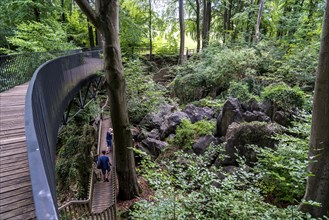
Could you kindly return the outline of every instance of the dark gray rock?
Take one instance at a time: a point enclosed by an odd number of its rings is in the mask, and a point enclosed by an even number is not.
[[[147,136],[149,138],[156,139],[160,139],[160,133],[158,129],[154,129],[150,131]]]
[[[163,123],[160,127],[160,139],[163,140],[170,135],[170,134],[175,132],[176,128],[181,122],[184,119],[189,119],[188,115],[184,112],[175,112],[171,114],[166,116],[165,115],[165,119]]]
[[[207,136],[200,137],[193,146],[192,148],[194,153],[198,155],[199,155],[203,154],[210,145],[212,143],[217,144],[218,142],[218,141],[214,136],[210,135],[205,135]]]
[[[192,123],[194,123],[201,120],[206,119],[204,120],[209,120],[213,118],[214,112],[211,108],[207,107],[198,107],[192,104],[188,104],[190,105],[187,105],[183,112],[185,112],[189,117]]]
[[[220,162],[223,166],[232,165],[237,165],[236,159],[237,159],[236,154],[245,158],[248,165],[252,165],[252,163],[257,161],[256,158],[256,154],[253,149],[246,146],[251,145],[256,145],[259,147],[265,147],[274,148],[277,141],[272,138],[273,134],[280,132],[280,128],[275,124],[271,123],[269,124],[257,122],[255,123],[242,123],[244,124],[233,123],[230,125],[226,135],[226,140],[225,153],[228,157],[224,159],[224,161]]]
[[[255,121],[266,122],[270,122],[271,120],[266,114],[260,111],[256,111],[250,112],[251,111],[247,111],[243,113],[242,116],[244,120],[244,121],[249,122]]]
[[[224,105],[222,111],[218,117],[217,120],[215,136],[218,137],[225,136],[228,128],[231,123],[235,122],[239,122],[243,121],[242,114],[242,110],[241,105],[237,99],[231,98],[224,103]]]
[[[148,153],[155,159],[159,156],[161,152],[168,144],[169,143],[161,141],[151,138],[146,138],[141,142],[142,144],[141,148],[142,147],[146,149],[147,150],[143,150]]]
[[[153,128],[159,129],[163,122],[166,115],[168,115],[172,113],[176,107],[172,105],[167,104],[163,104],[159,106],[159,111],[157,112],[153,112],[146,115],[141,121],[139,125],[142,127],[143,127],[150,131],[150,130],[155,129]]]
[[[287,127],[291,125],[291,114],[287,112],[281,111],[277,111],[274,113],[273,120],[274,121],[279,124],[283,126]]]

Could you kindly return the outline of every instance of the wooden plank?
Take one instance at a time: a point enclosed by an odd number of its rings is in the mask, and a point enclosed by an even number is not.
[[[3,183],[1,184],[0,193],[16,190],[17,188],[22,187],[29,185],[31,185],[30,178],[30,176],[26,176],[26,177],[19,178],[7,183]]]
[[[0,194],[0,201],[5,199],[9,197],[15,196],[21,194],[27,193],[28,194],[32,194],[32,189],[30,185],[26,186],[16,189],[18,190],[6,192]]]
[[[16,138],[12,138],[3,140],[0,140],[0,145],[4,145],[10,143],[16,143],[21,142],[26,140],[25,134],[23,137]]]
[[[16,155],[18,154],[27,152],[27,149],[22,148],[18,148],[13,151],[3,152],[1,152],[0,157],[0,158],[4,158],[11,155]]]
[[[12,218],[18,220],[18,219],[22,220],[23,219],[22,216],[23,216],[27,213],[31,213],[29,212],[34,211],[34,207],[30,205],[28,206],[24,206],[17,209],[16,210],[3,213],[1,213],[0,218],[1,219],[8,219]]]
[[[0,167],[5,166],[8,164],[12,163],[13,160],[17,161],[17,163],[23,163],[24,161],[28,161],[28,159],[27,152],[26,152],[19,154],[15,154],[5,157],[1,158],[0,156]]]
[[[26,191],[26,192],[19,194],[9,197],[6,198],[2,200],[0,200],[1,205],[0,207],[5,205],[12,204],[16,202],[18,202],[25,199],[30,199],[34,200],[33,199],[32,191]]]
[[[9,211],[17,209],[20,207],[28,205],[34,204],[33,201],[33,199],[29,198],[27,199],[23,199],[16,202],[4,205],[0,205],[0,213],[7,211]]]
[[[21,177],[25,176],[29,176],[29,167],[24,167],[26,168],[18,169],[13,171],[5,172],[1,172],[0,175],[0,186],[2,182],[4,182],[8,181]]]
[[[14,163],[16,164],[9,166],[5,166],[7,165],[2,164],[2,167],[0,164],[0,178],[3,174],[4,177],[6,174],[6,173],[10,173],[13,170],[15,170],[27,168],[29,167],[29,163],[28,160],[23,160],[18,163]]]

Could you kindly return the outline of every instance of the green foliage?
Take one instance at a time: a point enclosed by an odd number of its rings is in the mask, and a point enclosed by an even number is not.
[[[308,150],[310,131],[310,116],[306,116],[308,123],[302,122],[296,123],[294,128],[290,131],[299,136],[300,138],[286,135],[278,135],[276,138],[279,142],[276,149],[263,148],[253,148],[258,154],[258,161],[254,169],[255,173],[259,174],[259,181],[258,185],[262,192],[267,198],[272,200],[272,203],[280,205],[288,203],[289,204],[293,204],[300,201],[305,192],[306,180],[308,174],[307,170],[308,162]]]
[[[85,16],[77,7],[73,7],[72,11],[71,12],[66,14],[67,23],[65,25],[67,34],[67,38],[71,40],[73,44],[81,47],[86,46],[90,47],[90,44],[88,36],[88,25],[89,25]]]
[[[77,115],[84,115],[74,119],[75,123],[73,122],[70,123],[62,129],[59,135],[58,144],[56,163],[56,173],[57,189],[58,201],[67,201],[71,196],[77,198],[86,198],[88,195],[88,184],[92,159],[90,155],[92,148],[96,143],[96,136],[94,128],[90,125],[89,125],[95,116],[96,105],[92,103],[85,109],[86,110]]]
[[[193,143],[197,140],[196,139],[202,136],[206,135],[211,134],[214,132],[215,126],[215,122],[213,121],[206,121],[202,120],[192,124],[189,120],[183,119],[180,124],[176,130],[176,136],[173,143],[178,146],[179,146],[180,149],[184,149],[191,148]]]
[[[259,189],[253,185],[258,178],[256,174],[245,172],[246,167],[242,161],[235,174],[228,175],[221,181],[216,174],[223,171],[214,168],[208,169],[205,165],[205,157],[191,154],[186,154],[178,151],[174,160],[162,161],[160,165],[148,160],[144,164],[153,164],[151,167],[143,166],[140,169],[156,191],[152,201],[141,201],[134,205],[133,210],[130,214],[132,219],[232,219],[267,219],[291,219],[293,215],[293,219],[311,219],[310,216],[297,211],[297,206],[292,206],[282,209],[269,204],[265,203]],[[217,148],[217,146],[212,147]]]
[[[160,104],[165,102],[164,94],[165,92],[159,85],[155,84],[150,75],[147,75],[144,71],[142,64],[139,60],[134,60],[136,61],[131,61],[126,63],[125,68],[125,72],[126,80],[128,87],[128,110],[131,123],[139,123],[144,116],[148,113],[154,111]]]
[[[288,84],[282,83],[278,83],[280,84],[275,84],[265,87],[264,90],[261,95],[264,100],[267,100],[271,102],[276,108],[291,109],[297,108],[302,109],[306,101],[306,97],[304,92],[298,87],[294,87],[292,88],[287,85]]]
[[[214,47],[210,47],[201,54],[200,59],[194,61],[186,62],[187,63],[177,69],[177,75],[174,82],[174,94],[184,103],[191,101],[200,99],[209,96],[213,97],[228,89],[230,81],[234,79],[241,79],[247,76],[256,74],[258,70],[258,66],[260,61],[254,49],[245,48],[243,49],[232,49],[215,46]]]
[[[23,23],[18,26],[14,36],[7,39],[9,43],[10,43],[18,48],[17,50],[27,52],[25,51],[34,52],[53,51],[68,50],[76,48],[72,43],[66,43],[67,36],[65,32],[59,23],[49,22],[45,21],[45,23],[36,22],[32,21],[32,22]]]
[[[292,86],[298,85],[304,90],[309,91],[313,91],[317,66],[319,53],[319,43],[315,43],[305,47],[301,49],[300,47],[293,48],[284,56],[282,60],[278,60],[276,64],[281,64],[280,65],[274,74],[275,74],[277,78],[287,83]]]
[[[247,102],[251,100],[256,100],[260,99],[258,97],[254,95],[249,92],[248,84],[244,83],[236,82],[231,81],[230,86],[227,93],[228,93],[228,96],[235,98],[242,102]]]

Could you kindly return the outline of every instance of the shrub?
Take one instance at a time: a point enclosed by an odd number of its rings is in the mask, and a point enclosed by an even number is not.
[[[231,49],[219,47],[210,47],[201,54],[198,60],[186,62],[187,63],[177,68],[177,75],[173,83],[173,93],[184,103],[200,99],[209,96],[215,97],[224,91],[228,89],[230,81],[234,79],[241,79],[248,75],[252,75],[257,73],[260,60],[254,49]]]
[[[133,219],[232,219],[289,219],[293,217],[296,219],[311,219],[310,216],[297,211],[297,207],[293,206],[283,209],[278,208],[272,205],[265,203],[259,189],[253,185],[255,180],[257,180],[258,176],[245,171],[245,165],[240,163],[241,167],[237,169],[237,173],[232,175],[228,175],[222,180],[218,179],[217,174],[220,170],[206,168],[203,156],[198,156],[191,154],[185,154],[180,151],[176,153],[176,159],[161,163],[161,169],[153,167],[145,176],[145,171],[146,167],[142,167],[145,177],[152,183],[153,187],[156,191],[152,201],[147,201],[143,200],[135,204],[130,214]],[[217,187],[213,184],[217,182]]]
[[[273,203],[278,205],[293,204],[300,201],[305,192],[306,180],[308,174],[307,170],[308,162],[308,150],[310,130],[310,116],[307,116],[308,120],[308,123],[296,123],[294,128],[290,131],[301,138],[284,135],[279,135],[275,138],[280,141],[275,149],[264,148],[266,149],[255,148],[255,150],[258,154],[258,161],[255,166],[254,171],[261,176],[260,177],[258,185],[264,195]]]
[[[165,102],[164,93],[165,95],[165,89],[160,87],[159,85],[155,84],[150,75],[148,75],[144,72],[142,64],[139,60],[135,60],[126,63],[125,68],[125,73],[128,89],[128,110],[131,123],[139,123],[144,116],[148,113],[156,110],[157,106]]]
[[[189,120],[183,119],[181,123],[177,129],[176,130],[176,136],[173,143],[178,146],[181,149],[191,148],[196,139],[202,136],[213,133],[215,128],[215,122],[213,121],[206,121],[202,120],[192,124]]]
[[[230,83],[230,87],[228,90],[228,96],[235,98],[236,98],[241,102],[247,102],[251,100],[258,100],[259,98],[251,93],[250,94],[248,84],[244,83],[236,82],[232,82]]]
[[[264,90],[261,95],[263,99],[263,100],[267,100],[271,102],[274,106],[274,108],[281,108],[286,110],[290,110],[296,108],[302,109],[306,101],[306,97],[304,92],[298,87],[294,87],[292,88],[286,84],[284,83],[278,83],[280,84],[275,84],[265,87]]]

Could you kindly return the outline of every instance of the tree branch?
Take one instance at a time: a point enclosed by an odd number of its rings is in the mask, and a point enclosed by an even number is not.
[[[98,17],[96,13],[92,8],[88,2],[87,0],[75,0],[77,4],[78,4],[80,8],[84,13],[90,21],[96,28],[100,30],[101,24]]]

